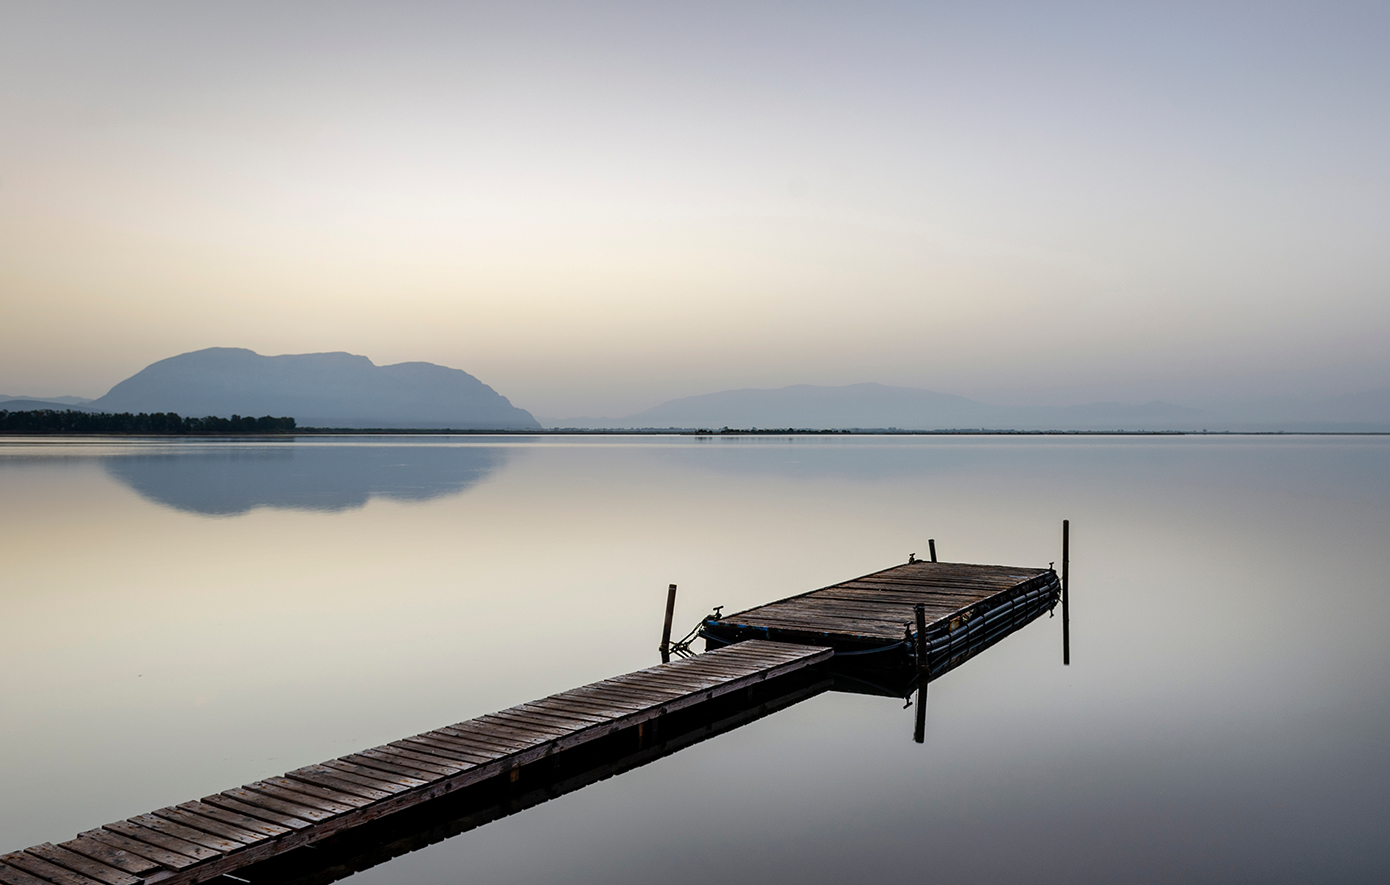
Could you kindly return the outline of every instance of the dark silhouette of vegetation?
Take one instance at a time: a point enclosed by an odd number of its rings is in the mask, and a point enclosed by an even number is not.
[[[293,431],[297,427],[293,417],[255,417],[234,415],[229,418],[210,416],[200,418],[182,417],[176,413],[98,413],[69,410],[64,411],[50,410],[14,411],[0,410],[0,433],[47,434],[144,434],[167,435],[197,434],[272,433]]]

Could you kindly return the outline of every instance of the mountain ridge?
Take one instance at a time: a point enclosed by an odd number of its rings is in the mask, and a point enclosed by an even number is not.
[[[487,429],[541,429],[533,416],[467,372],[426,362],[408,362],[379,367],[365,356],[341,352],[264,356],[244,348],[213,347],[174,356],[155,362],[112,387],[107,394],[82,406],[85,410],[116,412],[165,411],[188,415],[268,415],[294,417],[301,426],[356,428]]]

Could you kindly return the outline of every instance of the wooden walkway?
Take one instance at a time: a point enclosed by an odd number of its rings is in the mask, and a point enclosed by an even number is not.
[[[663,717],[638,737],[630,728],[527,768],[518,782],[495,778],[294,851],[239,869],[235,875],[256,885],[326,885],[510,815],[516,814],[606,779],[656,761],[832,690],[834,678],[817,667],[782,676]]]
[[[701,631],[711,646],[754,639],[833,647],[847,661],[856,656],[896,665],[914,660],[917,644],[915,606],[924,605],[923,645],[928,655],[951,651],[959,643],[1007,620],[1055,605],[1061,585],[1054,569],[930,562],[912,562],[719,618],[706,618]]]
[[[516,780],[521,766],[600,738],[826,660],[834,654],[831,648],[760,641],[750,641],[600,682],[210,796],[106,825],[58,845],[47,843],[0,857],[0,882],[4,885],[178,885],[209,880],[503,774]]]

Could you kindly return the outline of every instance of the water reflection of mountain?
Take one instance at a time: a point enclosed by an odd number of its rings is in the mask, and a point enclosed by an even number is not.
[[[103,459],[106,472],[152,501],[181,510],[206,515],[237,515],[259,507],[325,511],[340,511],[360,507],[374,497],[405,501],[424,501],[464,491],[506,463],[507,449],[499,447],[436,445],[288,445],[266,446],[214,446],[173,453],[119,455]]]

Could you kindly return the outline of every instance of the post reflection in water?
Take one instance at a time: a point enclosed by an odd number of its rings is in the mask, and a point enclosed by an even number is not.
[[[107,473],[149,500],[174,509],[202,515],[240,515],[260,507],[333,512],[363,507],[372,497],[404,501],[426,501],[463,492],[505,465],[510,448],[481,445],[318,444],[314,442],[295,441],[261,446],[203,445],[156,452],[109,455],[101,461]]]

